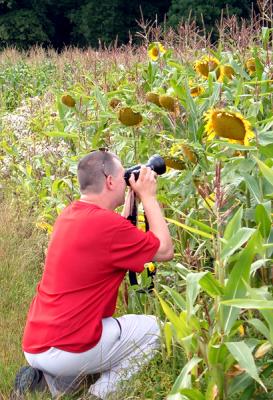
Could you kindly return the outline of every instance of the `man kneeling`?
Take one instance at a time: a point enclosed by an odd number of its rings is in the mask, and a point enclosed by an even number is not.
[[[156,198],[156,177],[154,172],[146,167],[142,167],[137,181],[131,175],[130,186],[142,203],[151,230],[143,232],[113,210],[124,203],[126,186],[124,178],[124,169],[118,157],[112,153],[102,149],[92,152],[84,157],[78,164],[78,178],[81,194],[80,199],[67,206],[56,220],[47,253],[43,275],[29,311],[23,339],[23,350],[30,367],[23,367],[16,376],[15,393],[21,395],[29,389],[34,390],[44,376],[53,397],[69,391],[81,376],[99,373],[101,377],[89,387],[89,393],[96,398],[106,399],[109,393],[115,392],[121,379],[127,379],[145,363],[152,358],[159,345],[159,326],[154,316],[140,315],[126,315],[113,319],[119,288],[127,271],[142,272],[146,263],[152,260],[159,261],[170,260],[173,256],[173,246],[169,231]]]

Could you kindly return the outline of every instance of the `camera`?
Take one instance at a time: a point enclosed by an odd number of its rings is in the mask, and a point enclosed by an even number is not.
[[[151,156],[148,161],[145,167],[149,167],[159,175],[165,174],[166,170],[166,165],[164,160],[160,155],[156,154],[152,156]],[[134,174],[135,178],[135,180],[137,180],[139,176],[141,165],[142,164],[137,164],[139,165],[132,166],[125,170],[124,178],[127,185],[130,186],[129,179],[132,173]]]

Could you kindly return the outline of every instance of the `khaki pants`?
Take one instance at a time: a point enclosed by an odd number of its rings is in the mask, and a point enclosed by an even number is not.
[[[25,357],[30,365],[43,371],[52,396],[55,397],[72,390],[79,377],[90,374],[101,373],[100,378],[93,384],[89,387],[89,393],[97,396],[103,399],[107,398],[108,394],[115,392],[120,381],[129,379],[132,375],[139,371],[141,367],[153,357],[160,344],[159,338],[160,330],[155,316],[137,315],[125,315],[118,318],[109,318],[103,319],[103,329],[101,338],[99,342],[96,346],[85,352],[81,353],[74,353],[68,352],[55,348],[51,348],[47,351],[42,353],[36,354],[25,353]]]

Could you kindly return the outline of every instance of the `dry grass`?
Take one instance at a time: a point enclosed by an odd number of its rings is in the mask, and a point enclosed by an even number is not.
[[[0,276],[1,288],[0,311],[0,398],[7,398],[9,392],[14,378],[15,373],[19,366],[25,364],[24,358],[21,349],[21,340],[28,308],[35,289],[36,284],[42,272],[42,265],[44,248],[46,239],[44,235],[36,230],[33,217],[30,213],[23,209],[18,207],[16,201],[9,202],[5,200],[0,203]]]
[[[228,51],[244,53],[249,51],[251,47],[260,45],[260,30],[262,26],[269,26],[269,11],[272,7],[272,0],[259,0],[258,4],[260,11],[259,15],[252,14],[251,20],[240,19],[233,15],[223,18],[217,22],[215,28],[219,38],[218,44],[211,41],[211,32],[206,31],[205,27],[199,27],[194,20],[190,16],[182,21],[176,29],[168,27],[164,24],[159,26],[156,21],[151,21],[139,20],[139,32],[137,32],[136,37],[141,43],[136,46],[132,44],[132,39],[128,44],[117,47],[115,43],[108,47],[102,47],[97,50],[90,48],[82,49],[70,47],[65,48],[60,54],[53,49],[46,49],[35,46],[27,51],[19,51],[14,48],[9,48],[0,52],[0,64],[4,65],[8,63],[13,64],[22,60],[34,66],[39,65],[48,60],[58,67],[61,76],[64,70],[64,65],[70,65],[75,75],[75,82],[79,82],[79,75],[87,71],[96,79],[97,75],[101,73],[103,68],[103,75],[107,72],[105,68],[113,71],[113,67],[118,68],[121,64],[128,70],[136,64],[147,59],[147,44],[153,41],[160,41],[164,43],[167,48],[174,49],[176,56],[189,60],[196,57],[197,53],[204,50],[213,49],[220,45],[223,50]]]

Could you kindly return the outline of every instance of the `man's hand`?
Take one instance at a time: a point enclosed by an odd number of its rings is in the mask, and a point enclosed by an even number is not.
[[[150,197],[155,198],[157,189],[156,174],[151,168],[142,165],[140,171],[138,179],[136,182],[134,174],[131,174],[131,177],[129,178],[129,182],[132,189],[136,194],[139,199],[143,202],[143,200]]]
[[[149,224],[149,228],[160,241],[160,245],[158,250],[154,257],[154,261],[163,261],[173,259],[173,246],[170,234],[159,204],[157,201],[156,196],[157,185],[155,172],[148,167],[142,166],[140,170],[139,179],[135,181],[134,173],[130,176],[129,182],[132,189],[141,201]]]

